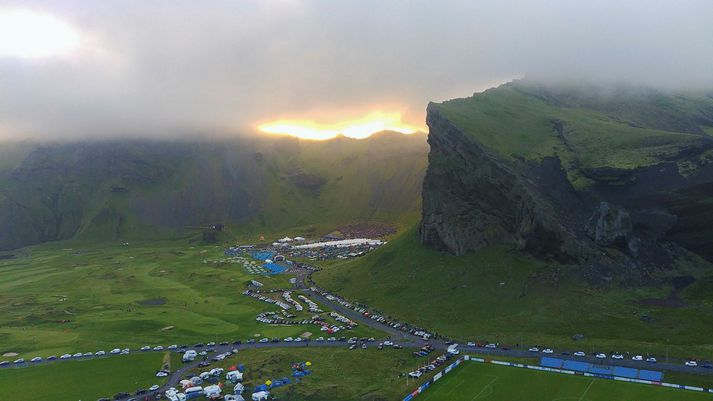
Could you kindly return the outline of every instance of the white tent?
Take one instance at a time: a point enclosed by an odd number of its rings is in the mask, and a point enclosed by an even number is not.
[[[259,401],[268,400],[269,398],[269,392],[265,391],[259,391],[261,392],[256,392],[252,394],[252,401]]]
[[[237,371],[231,371],[226,374],[226,380],[233,381],[233,382],[242,381],[243,379],[243,374],[240,372],[236,370]]]
[[[208,386],[203,389],[205,394],[207,397],[216,396],[220,394],[221,392],[221,388],[217,385],[210,385],[212,386]]]

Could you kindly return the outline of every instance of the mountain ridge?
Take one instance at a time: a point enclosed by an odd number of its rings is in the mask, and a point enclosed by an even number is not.
[[[710,260],[710,241],[703,239],[712,233],[700,223],[713,221],[712,214],[693,206],[713,200],[713,139],[709,135],[713,126],[713,98],[702,96],[683,97],[658,91],[614,94],[597,103],[607,105],[585,108],[578,99],[600,98],[588,93],[547,88],[527,82],[516,81],[467,98],[429,105],[427,115],[430,147],[429,166],[424,180],[421,240],[425,245],[459,254],[493,245],[513,245],[538,257],[581,264],[593,271],[593,276],[606,277],[613,271],[628,271],[635,275],[645,274],[647,270],[668,266],[686,253],[682,248],[699,252]],[[665,131],[651,126],[665,127],[665,115],[675,115],[679,119],[668,126],[685,127],[692,132]],[[695,111],[687,114],[666,109],[665,104],[682,104]],[[657,105],[663,109],[652,123],[643,124]],[[630,124],[612,114],[638,117],[639,124]]]
[[[396,220],[405,213],[416,213],[420,207],[420,187],[426,160],[425,136],[385,133],[370,139],[358,140],[346,138],[324,141],[307,141],[284,137],[242,138],[211,142],[169,141],[101,141],[86,143],[57,143],[35,148],[16,166],[0,172],[0,247],[6,250],[43,242],[81,237],[111,240],[138,238],[154,238],[186,232],[186,228],[220,223],[234,226],[239,230],[276,230],[310,224],[341,223],[361,219]],[[350,201],[350,208],[342,208]]]

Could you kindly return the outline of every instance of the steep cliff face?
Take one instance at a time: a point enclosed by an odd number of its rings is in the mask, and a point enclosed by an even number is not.
[[[711,222],[710,203],[713,199],[713,141],[706,133],[713,133],[713,98],[675,101],[686,104],[679,113],[666,108],[661,115],[672,114],[671,123],[652,112],[663,95],[657,92],[600,95],[596,100],[577,91],[548,90],[521,83],[512,83],[469,98],[429,105],[427,115],[430,148],[429,163],[423,186],[423,209],[420,236],[425,245],[459,254],[493,245],[511,244],[538,257],[608,268],[668,266],[680,254],[681,246],[713,260],[710,240],[713,230],[706,222]],[[647,109],[638,113],[637,107]]]
[[[457,254],[491,245],[511,243],[538,254],[568,258],[574,258],[582,252],[574,234],[556,219],[555,205],[547,201],[532,178],[521,173],[516,166],[505,162],[491,151],[483,147],[456,127],[437,110],[429,108],[427,120],[430,129],[429,142],[431,149],[429,156],[429,165],[423,186],[423,212],[421,238],[425,244]],[[559,169],[556,159],[542,164],[541,168],[558,180],[562,186],[552,185],[567,198],[573,198],[575,194],[569,193],[569,186]]]

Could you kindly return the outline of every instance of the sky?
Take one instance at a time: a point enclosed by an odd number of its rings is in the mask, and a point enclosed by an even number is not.
[[[700,88],[713,86],[713,0],[486,1],[415,0],[403,1],[376,0],[104,1],[6,1],[0,0],[0,138],[39,138],[62,139],[120,137],[145,138],[204,137],[252,133],[269,124],[319,126],[327,132],[344,130],[346,122],[362,122],[381,116],[405,131],[423,128],[427,102],[464,97],[515,78],[618,81],[670,88]]]

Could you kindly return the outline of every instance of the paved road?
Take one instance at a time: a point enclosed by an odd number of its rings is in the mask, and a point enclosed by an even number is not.
[[[310,298],[325,305],[339,313],[354,321],[386,333],[390,340],[407,348],[419,348],[427,342],[437,350],[445,351],[448,346],[445,342],[438,340],[425,341],[419,337],[373,320],[360,314],[309,289],[303,281],[295,286],[308,294]],[[653,364],[629,360],[597,359],[590,356],[575,358],[567,356],[570,358],[602,365],[613,365],[658,370],[662,370],[709,375],[713,375],[713,369],[707,369],[700,367],[688,367],[680,363],[661,363]],[[210,347],[216,350],[208,356],[209,357],[235,349],[242,350],[246,349],[312,347],[348,347],[345,342],[310,341],[308,342],[294,342],[262,343],[216,346]],[[545,355],[540,353],[535,353],[522,349],[495,349],[479,347],[469,347],[462,344],[458,347],[464,354],[477,354],[496,357],[504,357],[536,358]],[[191,363],[183,364],[169,375],[166,383],[157,392],[163,392],[170,387],[178,387],[178,383],[187,376],[188,371],[195,369],[201,361],[200,357]],[[309,274],[300,278],[309,280]],[[13,364],[1,368],[12,368]],[[138,399],[143,399],[143,395]]]

